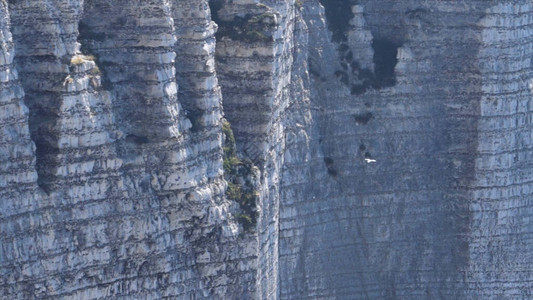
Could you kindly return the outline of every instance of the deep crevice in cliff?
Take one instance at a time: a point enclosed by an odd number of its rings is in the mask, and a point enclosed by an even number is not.
[[[354,58],[354,50],[350,47],[347,35],[350,29],[350,22],[355,17],[352,8],[356,1],[332,0],[319,0],[324,7],[327,25],[332,35],[332,41],[337,44],[337,49],[340,61],[340,69],[335,72],[335,77],[346,86],[349,87],[352,95],[359,95],[364,93],[371,89],[380,89],[396,85],[396,80],[395,67],[398,61],[397,59],[398,49],[402,43],[397,43],[390,40],[375,38],[371,45],[374,52],[373,61],[375,67],[373,72],[370,68],[362,67],[360,62]]]
[[[19,75],[19,79],[24,91],[24,102],[28,109],[28,125],[31,139],[35,145],[35,166],[37,173],[37,184],[46,194],[50,192],[54,177],[54,170],[59,164],[59,134],[57,129],[60,124],[62,100],[57,88],[66,85],[68,73],[63,69],[56,67],[64,65],[64,61],[52,51],[40,51],[28,45],[44,45],[48,47],[43,34],[39,30],[39,23],[34,18],[22,25],[19,21],[24,19],[26,11],[21,2],[10,1],[13,38],[13,44],[18,50],[14,59]],[[31,7],[35,12],[40,13],[40,7]]]
[[[350,28],[349,24],[351,19],[354,17],[354,13],[352,11],[352,5],[356,4],[356,0],[320,0],[319,2],[324,6],[328,27],[332,34],[332,40],[335,42],[342,42],[347,40],[347,34]]]
[[[375,69],[373,73],[369,68],[362,68],[359,62],[353,59],[353,53],[345,43],[341,43],[338,49],[341,60],[341,69],[337,70],[334,74],[339,81],[350,88],[352,95],[360,95],[372,88],[379,90],[380,89],[396,85],[396,77],[395,68],[398,62],[398,50],[401,45],[385,39],[375,39],[372,44],[374,52],[373,61]]]
[[[396,83],[396,79],[395,68],[398,62],[397,53],[398,55],[398,50],[401,45],[388,40],[382,39],[374,39],[372,46],[374,50],[374,55],[373,60],[375,67],[375,77],[373,85],[377,89],[381,88],[394,86]]]
[[[237,154],[235,138],[230,124],[227,120],[223,120],[222,124],[222,128],[224,136],[223,143],[223,166],[225,179],[228,184],[226,191],[227,198],[236,202],[239,204],[239,211],[233,215],[243,227],[245,232],[251,232],[257,227],[257,204],[259,196],[258,192],[254,186],[254,164],[248,159],[240,159]]]

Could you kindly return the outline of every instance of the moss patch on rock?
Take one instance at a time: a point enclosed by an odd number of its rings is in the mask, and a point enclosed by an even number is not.
[[[226,191],[226,197],[230,200],[237,202],[240,210],[233,215],[243,227],[245,232],[250,232],[255,229],[257,222],[257,202],[259,194],[254,185],[254,167],[251,161],[245,159],[241,160],[237,155],[235,139],[230,123],[223,119],[222,128],[224,136],[223,145],[223,164],[225,179],[228,184]]]
[[[265,12],[257,14],[252,13],[241,16],[234,16],[232,20],[223,20],[218,15],[223,3],[219,1],[209,1],[212,13],[212,17],[219,27],[216,36],[217,40],[227,37],[235,41],[241,41],[250,43],[259,42],[272,42],[273,38],[272,33],[274,32],[276,24],[276,16],[270,12]]]

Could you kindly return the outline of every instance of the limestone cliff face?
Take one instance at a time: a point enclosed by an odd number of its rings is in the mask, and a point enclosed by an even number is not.
[[[150,298],[172,297],[185,298],[222,297],[226,295],[249,295],[255,289],[246,287],[245,273],[256,268],[248,258],[255,255],[240,238],[238,226],[229,213],[231,205],[224,197],[225,184],[222,169],[220,93],[214,70],[214,41],[210,49],[203,41],[213,40],[214,28],[206,1],[192,5],[162,1],[113,2],[107,1],[31,1],[2,2],[2,50],[6,90],[2,85],[2,101],[12,106],[2,105],[2,138],[8,148],[2,152],[2,162],[9,162],[6,176],[2,175],[2,213],[1,296],[6,299],[45,297],[99,298],[103,297]],[[177,77],[182,82],[189,80],[195,69],[206,79],[189,84],[188,92],[194,95],[179,103]],[[185,62],[176,58],[177,40],[188,40],[196,59]],[[193,123],[185,110],[193,107],[203,119]],[[202,43],[199,49],[194,49],[194,43]]]
[[[343,27],[339,27],[339,1],[321,1],[324,11],[315,1],[306,1],[302,9],[309,41],[310,96],[313,122],[319,133],[307,131],[319,141],[316,150],[308,151],[307,175],[298,188],[291,191],[293,175],[284,176],[291,184],[281,191],[291,193],[282,198],[280,236],[281,299],[329,298],[428,298],[460,299],[465,298],[530,298],[530,283],[513,283],[514,273],[521,278],[531,278],[531,251],[526,249],[532,229],[529,219],[532,195],[527,183],[532,171],[525,166],[531,158],[523,152],[531,143],[531,138],[518,132],[531,130],[531,123],[521,117],[532,113],[527,108],[531,99],[529,83],[531,76],[529,58],[509,53],[530,53],[530,21],[530,5],[525,2],[506,4],[484,1],[471,1],[463,6],[448,1],[361,1],[352,5],[344,3],[352,12]],[[373,66],[369,67],[364,48],[353,40],[365,41],[372,34]],[[357,27],[358,34],[341,29]],[[327,171],[316,171],[320,162]],[[487,105],[487,98],[494,99],[493,106]],[[325,26],[332,32],[331,39],[325,31]]]
[[[79,299],[119,298],[230,299],[525,299],[533,297],[532,181],[533,5],[528,1],[312,0],[9,0],[0,2],[0,299],[74,298]]]

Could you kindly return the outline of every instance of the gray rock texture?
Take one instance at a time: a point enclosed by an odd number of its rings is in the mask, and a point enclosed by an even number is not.
[[[533,295],[533,7],[530,1],[353,0],[0,0],[0,299],[518,299],[531,299]]]

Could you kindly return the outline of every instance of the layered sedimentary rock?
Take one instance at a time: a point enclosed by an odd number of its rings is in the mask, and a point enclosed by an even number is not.
[[[28,126],[28,110],[22,100],[24,95],[14,63],[15,52],[10,29],[10,20],[6,3],[0,3],[1,12],[0,19],[0,43],[2,51],[0,56],[1,110],[1,155],[1,178],[0,182],[2,197],[7,202],[3,214],[12,213],[20,199],[25,192],[32,195],[36,190],[37,177],[35,165],[34,147],[31,142]],[[29,200],[26,206],[30,205],[34,201]]]
[[[527,53],[531,45],[528,39],[528,5],[510,5],[473,1],[464,6],[442,1],[423,3],[416,1],[370,1],[351,6],[354,19],[364,10],[366,25],[361,26],[360,36],[364,37],[364,28],[373,34],[374,70],[365,89],[356,88],[359,84],[350,73],[361,69],[356,56],[345,56],[351,51],[347,36],[335,37],[335,20],[328,20],[328,9],[335,9],[336,1],[323,1],[325,12],[309,0],[304,7],[311,45],[322,45],[310,50],[311,102],[317,109],[314,118],[320,130],[318,158],[322,158],[330,176],[329,182],[318,175],[321,191],[309,187],[296,189],[304,192],[300,203],[294,200],[296,191],[282,201],[282,233],[281,264],[289,269],[281,273],[281,299],[304,299],[310,297],[353,298],[425,298],[528,297],[528,284],[513,283],[516,277],[520,283],[531,279],[530,254],[516,254],[509,262],[507,252],[530,253],[521,247],[530,244],[531,226],[524,223],[531,214],[530,195],[527,179],[531,171],[518,166],[495,167],[498,161],[511,162],[510,158],[494,158],[501,152],[491,147],[518,143],[528,149],[529,137],[515,137],[521,130],[530,131],[531,123],[520,118],[520,113],[498,108],[501,104],[528,116],[527,108],[531,96],[526,93],[529,79],[530,60],[513,63],[503,53]],[[492,219],[497,210],[488,199],[496,199],[514,213],[504,213],[500,222]],[[501,98],[489,111],[499,110],[486,116],[487,108],[482,109],[490,90]],[[504,122],[510,122],[512,140],[500,141]],[[515,246],[507,248],[492,235],[506,229],[505,240]],[[326,25],[332,32],[332,46],[327,44],[323,29]],[[514,33],[508,36],[501,32],[502,23]],[[517,236],[508,234],[510,224],[516,225]],[[341,61],[333,66],[327,64],[339,56]],[[521,105],[512,106],[513,99],[520,98]],[[511,156],[527,151],[520,147]],[[515,42],[505,41],[499,34],[503,35]],[[509,188],[508,178],[516,178]],[[508,93],[501,92],[512,87]]]
[[[463,84],[470,90],[473,85],[462,77],[460,81],[453,82],[445,76],[456,76],[452,70],[442,70],[433,76],[422,72],[426,66],[442,62],[441,68],[453,68],[454,61],[447,55],[454,53],[466,53],[458,49],[448,49],[440,41],[442,36],[456,36],[467,41],[449,42],[450,47],[471,47],[467,36],[446,33],[433,35],[435,42],[424,38],[424,50],[433,53],[428,57],[416,57],[417,43],[415,34],[407,41],[395,30],[388,36],[378,30],[372,31],[374,25],[369,22],[368,26],[374,35],[374,59],[381,53],[393,52],[392,66],[384,66],[379,63],[389,63],[388,59],[374,60],[375,77],[393,73],[377,72],[389,68],[394,72],[394,79],[371,78],[364,94],[353,88],[359,85],[340,76],[335,80],[334,74],[353,73],[358,66],[345,56],[346,51],[336,44],[329,46],[323,42],[324,48],[318,51],[311,51],[311,58],[322,65],[314,66],[313,86],[319,86],[313,99],[322,112],[316,113],[323,163],[328,170],[329,177],[321,184],[323,196],[296,206],[306,217],[307,226],[302,227],[303,248],[296,256],[296,274],[306,274],[286,293],[285,298],[326,297],[354,298],[407,297],[459,297],[455,293],[461,290],[456,284],[464,257],[462,251],[468,251],[457,233],[463,231],[466,195],[461,191],[454,192],[454,178],[469,179],[455,174],[459,171],[448,166],[454,158],[460,160],[464,169],[469,164],[468,157],[455,156],[453,147],[465,148],[464,152],[471,153],[469,136],[453,137],[463,133],[468,123],[451,112],[446,114],[446,101],[468,102],[471,95],[464,96],[460,89]],[[317,29],[309,27],[311,43],[325,40],[323,30]],[[314,6],[308,8],[310,20],[323,20]],[[338,65],[326,66],[327,61],[338,56],[339,51],[344,52]],[[404,5],[392,11],[394,15],[403,14],[410,9]],[[438,91],[446,88],[447,84],[457,92],[449,96]],[[383,17],[382,24],[376,25],[379,29],[388,25]],[[314,24],[332,27],[327,21]],[[383,1],[379,9],[389,6]],[[446,31],[446,26],[439,26],[439,30]],[[379,46],[399,49],[383,49]],[[444,78],[436,79],[442,73]]]
[[[523,299],[532,297],[532,140],[532,97],[533,7],[528,1],[312,0],[191,0],[9,0],[0,3],[0,299],[66,298],[289,299]]]
[[[257,282],[260,297],[266,299],[275,298],[278,293],[278,243],[280,192],[279,187],[284,154],[284,127],[283,122],[286,109],[290,102],[289,89],[292,61],[294,5],[291,1],[272,1],[258,4],[254,1],[230,2],[215,2],[211,4],[220,27],[217,36],[217,64],[223,95],[224,111],[233,128],[238,146],[244,155],[255,163],[261,171],[261,186],[257,203],[260,209],[257,216],[258,243],[257,248],[259,259]]]
[[[23,124],[8,136],[25,145],[28,155],[27,174],[19,174],[18,192],[24,191],[24,175],[34,187],[26,196],[18,196],[6,188],[1,190],[9,194],[2,198],[2,239],[2,296],[6,298],[59,297],[90,298],[110,297],[185,298],[222,297],[229,294],[247,295],[253,292],[253,286],[247,289],[241,273],[253,268],[253,260],[246,265],[247,242],[238,243],[238,227],[229,214],[230,203],[224,199],[220,119],[220,97],[213,67],[214,54],[210,50],[198,58],[197,68],[204,66],[214,79],[188,89],[193,93],[212,93],[210,98],[200,96],[196,102],[205,104],[202,108],[209,117],[204,129],[192,132],[191,118],[186,116],[178,101],[177,77],[186,81],[184,73],[176,72],[175,48],[177,37],[186,38],[185,34],[174,29],[174,14],[209,19],[208,4],[200,1],[194,6],[174,7],[167,1],[115,3],[92,1],[14,1],[2,7],[6,68],[9,72],[16,48],[16,62],[26,94],[24,101],[29,107],[29,121],[24,107],[20,102],[23,94],[14,70],[8,80],[13,96],[1,98],[20,106],[18,120]],[[212,39],[213,25],[209,22],[181,29]],[[2,152],[24,160],[23,147],[10,141],[7,146],[21,149]],[[33,141],[29,139],[28,123]]]
[[[469,255],[471,262],[467,273],[472,279],[468,281],[469,295],[484,298],[532,298],[530,282],[532,278],[531,257],[532,226],[531,220],[533,193],[531,182],[533,174],[531,167],[533,156],[531,155],[532,137],[531,103],[533,95],[531,56],[519,53],[531,53],[533,49],[532,19],[533,7],[530,2],[522,2],[511,6],[499,4],[487,9],[483,18],[478,21],[481,31],[481,48],[478,54],[482,84],[482,95],[479,105],[479,110],[477,155],[475,163],[475,180],[472,185],[473,197],[469,204],[472,215]]]

